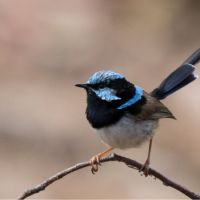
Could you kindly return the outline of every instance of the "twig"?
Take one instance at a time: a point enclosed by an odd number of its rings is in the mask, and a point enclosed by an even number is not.
[[[90,166],[90,162],[89,161],[85,162],[79,163],[58,173],[47,179],[38,185],[32,188],[25,191],[22,196],[19,197],[18,200],[22,200],[27,198],[28,197],[40,192],[40,191],[45,190],[48,186],[62,178],[67,175],[80,169]],[[149,176],[153,176],[163,182],[164,185],[167,186],[171,187],[184,194],[190,198],[193,199],[200,199],[200,196],[178,184],[161,174],[155,170],[151,168],[149,168]],[[142,166],[142,164],[134,160],[115,154],[112,154],[107,157],[100,159],[101,163],[106,162],[112,161],[116,161],[125,163],[128,167],[136,169],[136,170],[140,170]]]

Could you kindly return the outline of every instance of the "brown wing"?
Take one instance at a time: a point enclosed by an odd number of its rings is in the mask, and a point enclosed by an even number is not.
[[[150,120],[148,119],[156,120],[162,118],[170,118],[177,119],[174,116],[165,105],[155,98],[149,95],[148,93],[144,92],[144,97],[145,97],[147,101],[145,102],[147,103],[142,106],[142,111],[134,117],[136,117],[136,120]]]

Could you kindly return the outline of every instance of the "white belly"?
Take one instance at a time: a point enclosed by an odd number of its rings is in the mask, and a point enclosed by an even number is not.
[[[112,147],[122,149],[136,147],[147,140],[148,140],[153,136],[154,132],[158,125],[158,121],[157,120],[153,120],[139,121],[136,122],[133,117],[129,115],[122,118],[118,123],[105,128],[98,129],[97,132],[104,143],[105,143]]]

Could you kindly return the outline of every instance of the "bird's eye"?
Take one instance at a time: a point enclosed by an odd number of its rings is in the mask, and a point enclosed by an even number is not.
[[[101,83],[98,87],[99,89],[103,89],[105,86],[102,84]]]
[[[117,95],[120,96],[121,96],[127,91],[123,88],[119,89],[118,88]]]

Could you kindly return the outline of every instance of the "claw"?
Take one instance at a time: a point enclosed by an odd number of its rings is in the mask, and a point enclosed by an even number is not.
[[[149,166],[150,164],[148,160],[144,163],[144,164],[139,171],[139,172],[143,172],[146,178],[149,174]]]
[[[100,156],[98,155],[94,156],[90,159],[91,166],[92,166],[91,170],[92,174],[95,174],[98,170],[98,165],[100,165]]]
[[[113,147],[111,147],[106,150],[94,156],[90,159],[91,169],[91,171],[94,175],[98,170],[99,166],[101,165],[100,160],[100,158],[104,156],[112,150],[113,150]]]
[[[98,165],[93,165],[91,169],[92,174],[95,174],[98,170]]]

